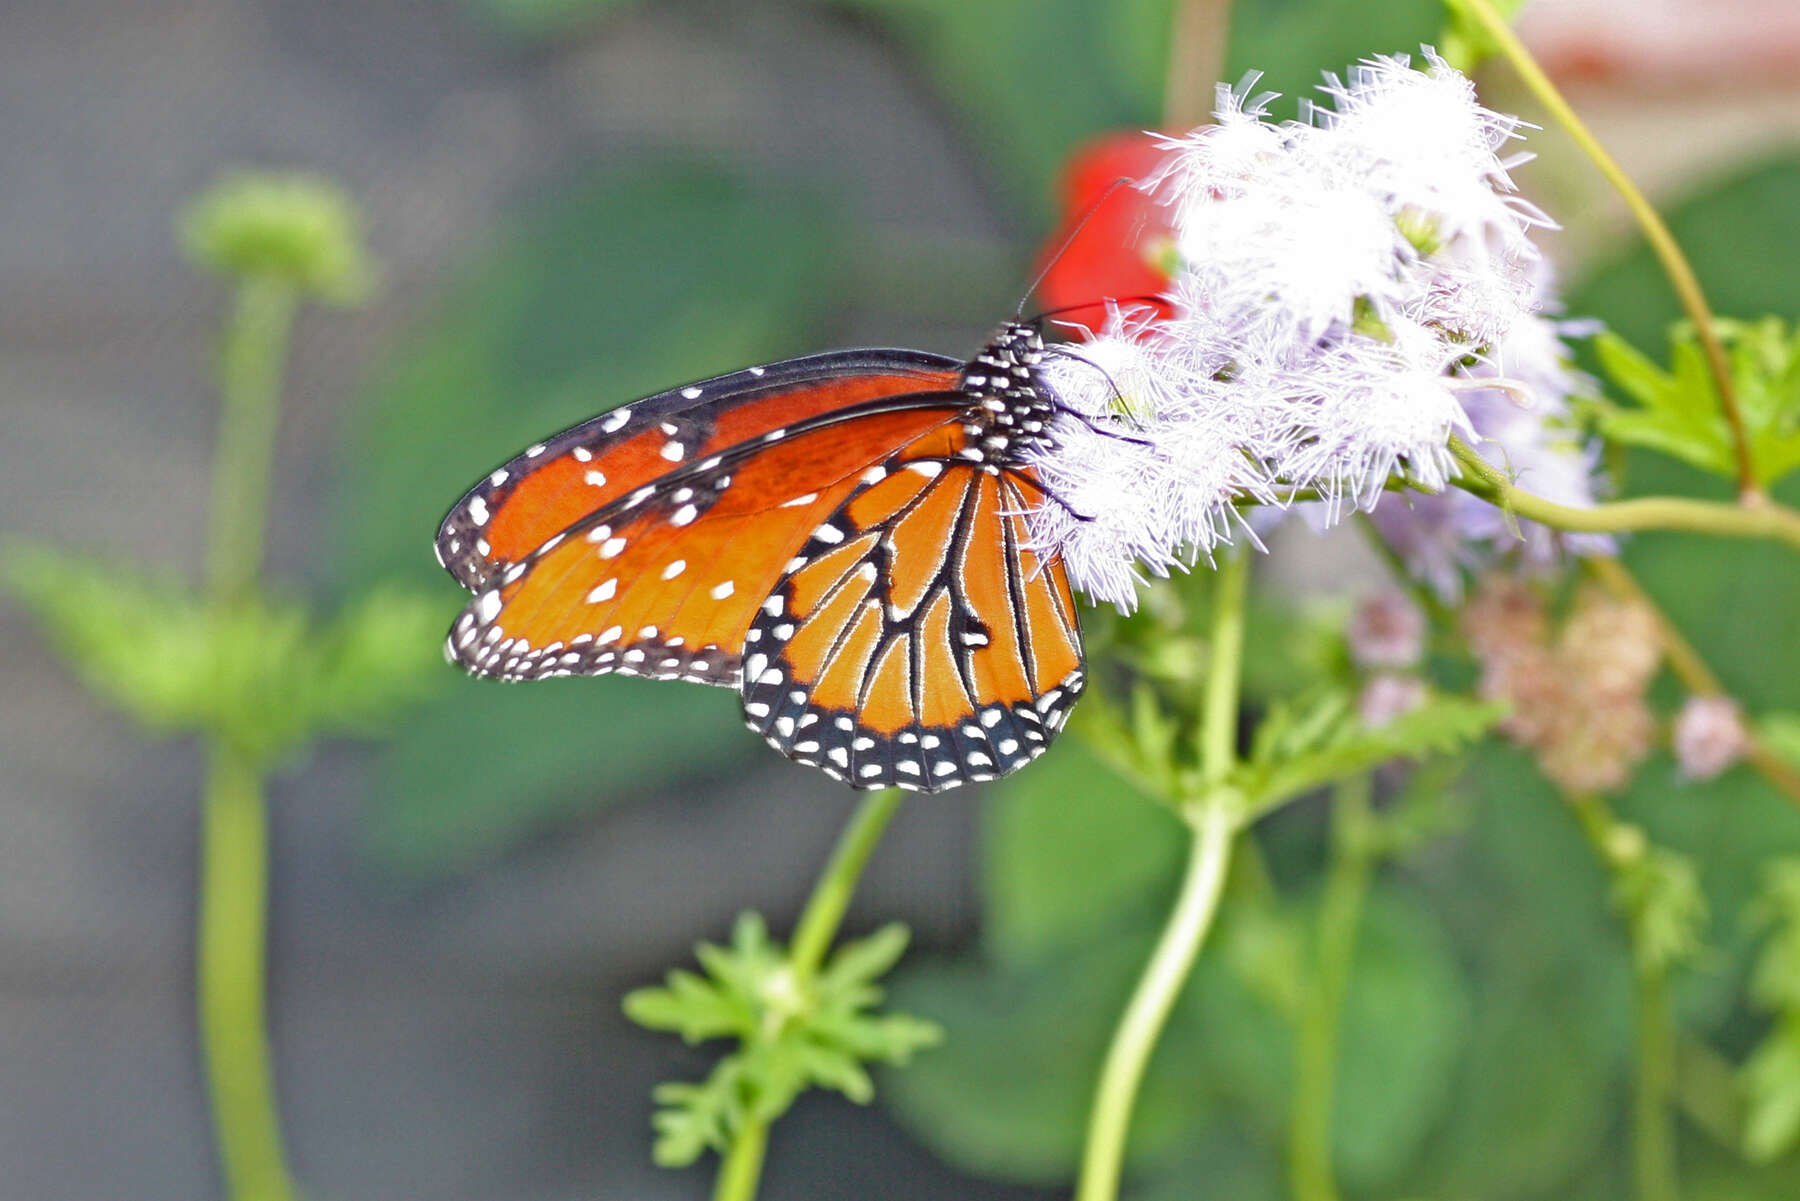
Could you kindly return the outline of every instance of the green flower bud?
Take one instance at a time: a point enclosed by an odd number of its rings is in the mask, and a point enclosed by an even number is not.
[[[361,243],[360,217],[347,194],[332,182],[304,173],[244,172],[228,173],[186,206],[177,223],[185,253],[199,266],[228,275],[285,280],[303,294],[332,304],[354,304],[368,294],[374,275]]]

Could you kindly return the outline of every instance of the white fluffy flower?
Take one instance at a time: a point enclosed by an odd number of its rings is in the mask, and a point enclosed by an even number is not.
[[[1061,504],[1044,503],[1032,516],[1035,544],[1062,555],[1076,587],[1128,609],[1144,572],[1162,576],[1248,529],[1237,508],[1305,488],[1322,496],[1327,520],[1376,505],[1396,472],[1423,488],[1441,491],[1455,472],[1448,437],[1490,435],[1474,413],[1501,393],[1471,393],[1470,371],[1513,374],[1515,358],[1528,370],[1567,380],[1567,368],[1543,366],[1543,321],[1534,316],[1537,255],[1529,233],[1548,221],[1515,195],[1500,149],[1518,134],[1519,122],[1481,108],[1468,81],[1427,49],[1422,71],[1400,58],[1374,59],[1325,84],[1326,106],[1308,106],[1306,122],[1276,122],[1267,111],[1273,95],[1220,87],[1216,124],[1163,143],[1171,153],[1160,173],[1139,185],[1171,209],[1177,267],[1167,295],[1174,312],[1164,320],[1113,315],[1092,340],[1045,361],[1044,379],[1069,409],[1031,459]],[[1587,496],[1588,466],[1578,452],[1535,465],[1569,497]]]

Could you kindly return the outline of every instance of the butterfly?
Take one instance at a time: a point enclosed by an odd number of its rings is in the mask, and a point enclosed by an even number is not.
[[[1026,453],[1049,442],[1059,403],[1037,370],[1047,350],[1035,326],[1010,321],[967,363],[921,351],[865,349],[801,357],[707,379],[614,408],[529,447],[475,484],[442,520],[435,546],[440,563],[475,596],[451,627],[445,653],[473,674],[509,680],[616,673],[737,688],[747,724],[783,754],[860,790],[890,787],[934,791],[1005,775],[1044,752],[1084,686],[1085,668],[1077,611],[1061,561],[1034,548],[1026,517],[1049,497]]]

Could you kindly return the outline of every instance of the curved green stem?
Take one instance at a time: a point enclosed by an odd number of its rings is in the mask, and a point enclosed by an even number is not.
[[[1332,856],[1319,908],[1313,978],[1298,1019],[1297,1064],[1289,1140],[1289,1175],[1295,1201],[1335,1201],[1338,1196],[1332,1164],[1332,1132],[1341,1013],[1352,970],[1362,914],[1374,867],[1371,839],[1370,782],[1366,775],[1342,781],[1334,802]]]
[[[1516,488],[1499,469],[1488,463],[1457,436],[1450,437],[1449,448],[1468,474],[1452,482],[1458,487],[1497,504],[1520,516],[1563,531],[1615,533],[1651,530],[1673,530],[1705,533],[1726,537],[1775,539],[1800,549],[1800,512],[1767,499],[1748,506],[1675,497],[1645,497],[1578,508],[1554,503]]]
[[[1738,470],[1739,492],[1746,500],[1760,497],[1747,437],[1726,354],[1718,336],[1713,315],[1690,264],[1659,214],[1623,169],[1603,147],[1488,0],[1455,0],[1492,38],[1528,88],[1617,191],[1636,220],[1694,326],[1709,366],[1731,434]]]
[[[798,983],[804,985],[820,966],[837,932],[865,866],[905,795],[900,789],[884,789],[865,796],[838,841],[799,918],[790,946],[789,962]]]
[[[1075,1201],[1112,1201],[1117,1197],[1131,1115],[1148,1060],[1212,924],[1226,875],[1237,822],[1229,804],[1205,804],[1195,822],[1189,861],[1175,906],[1118,1027],[1103,1064],[1088,1127]]]
[[[807,989],[829,951],[865,867],[903,798],[902,789],[887,789],[867,794],[842,832],[803,909],[789,947],[788,964],[797,991]],[[713,1195],[714,1201],[753,1201],[757,1191],[769,1133],[769,1123],[753,1116],[739,1127],[722,1159]]]
[[[1077,1201],[1113,1201],[1117,1196],[1135,1100],[1150,1057],[1214,920],[1229,865],[1232,847],[1241,816],[1238,796],[1224,784],[1234,764],[1249,558],[1240,549],[1223,555],[1218,566],[1201,741],[1201,784],[1198,794],[1182,803],[1181,814],[1193,832],[1188,861],[1175,904],[1114,1035],[1099,1075],[1075,1197]]]
[[[267,824],[259,770],[236,750],[219,744],[211,747],[203,810],[197,948],[198,1015],[222,1170],[233,1201],[288,1201],[297,1195],[284,1161],[263,1012],[266,974]]]

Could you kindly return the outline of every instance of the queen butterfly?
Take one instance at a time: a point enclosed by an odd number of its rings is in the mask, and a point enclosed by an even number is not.
[[[1085,683],[1077,613],[1061,563],[1033,550],[1025,515],[1048,497],[1023,453],[1047,440],[1057,401],[1035,369],[1047,350],[1033,326],[1010,322],[969,363],[907,350],[860,350],[801,357],[712,378],[615,408],[530,447],[477,483],[443,519],[435,546],[441,564],[476,596],[453,624],[445,652],[473,674],[509,680],[615,673],[738,687],[747,724],[783,754],[862,790],[894,786],[932,792],[1009,773],[1043,752]]]

